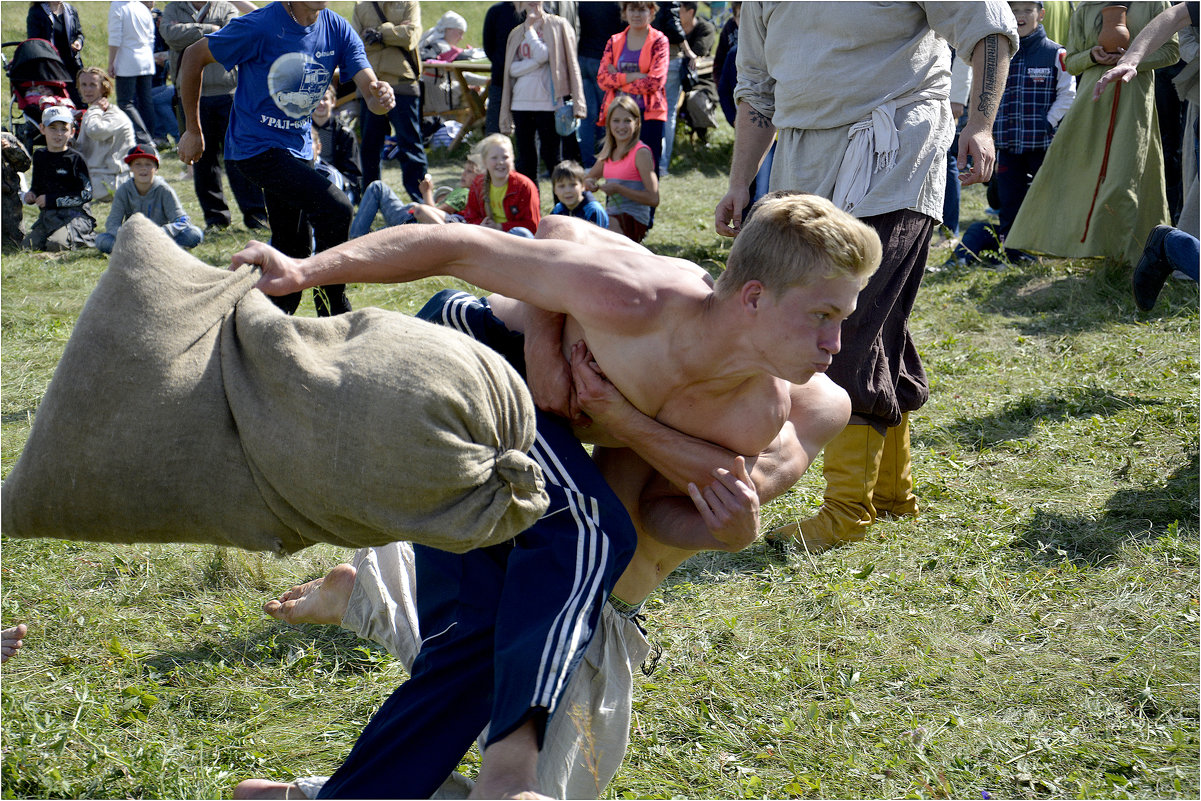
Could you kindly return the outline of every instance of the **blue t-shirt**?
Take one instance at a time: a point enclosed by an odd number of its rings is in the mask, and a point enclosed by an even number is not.
[[[304,160],[312,160],[312,148],[310,136],[311,114],[330,83],[335,67],[345,80],[370,67],[361,40],[346,20],[324,8],[315,23],[307,28],[296,24],[282,2],[273,2],[265,7],[235,18],[218,31],[206,35],[212,56],[228,71],[238,66],[238,82],[225,142],[226,159],[244,159],[273,148],[284,149]]]

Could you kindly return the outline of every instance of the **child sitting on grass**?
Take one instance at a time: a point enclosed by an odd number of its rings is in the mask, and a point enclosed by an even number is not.
[[[435,197],[431,178],[427,173],[419,184],[424,203],[406,203],[388,186],[381,181],[375,181],[367,187],[350,228],[350,238],[356,238],[369,233],[377,213],[383,215],[386,227],[414,222],[430,224],[439,224],[464,221],[462,214],[466,205],[470,188],[475,178],[483,172],[483,167],[477,156],[470,155],[464,165],[457,188],[440,187],[438,191],[443,197]]]
[[[603,228],[609,228],[609,217],[604,208],[585,187],[586,170],[574,160],[565,160],[556,165],[551,176],[553,190],[558,202],[552,210],[552,214],[578,217]]]
[[[64,105],[53,105],[44,109],[39,128],[46,140],[46,147],[35,150],[32,159],[32,175],[31,188],[23,197],[27,205],[37,205],[41,211],[36,221],[22,242],[22,248],[52,252],[67,251],[93,245],[95,220],[89,215],[92,187],[85,160],[78,152],[68,146],[74,127],[73,109]]]
[[[472,151],[482,159],[486,171],[474,180],[464,212],[465,221],[527,237],[532,237],[540,221],[540,203],[538,189],[532,180],[514,170],[514,155],[511,141],[504,134],[493,134],[484,138]]]
[[[586,186],[594,191],[598,188],[605,193],[610,229],[623,234],[636,243],[641,243],[650,227],[652,210],[659,205],[658,175],[650,148],[639,140],[641,129],[641,113],[633,99],[625,95],[619,95],[610,104],[607,111],[605,143],[586,179]],[[598,184],[597,179],[603,176],[604,184]]]
[[[112,251],[117,233],[124,222],[138,212],[157,224],[182,248],[191,249],[203,241],[203,231],[190,222],[175,191],[157,174],[160,162],[154,146],[150,144],[139,144],[131,148],[124,157],[124,162],[129,165],[132,179],[121,184],[116,190],[104,232],[96,236],[95,247],[106,255]]]

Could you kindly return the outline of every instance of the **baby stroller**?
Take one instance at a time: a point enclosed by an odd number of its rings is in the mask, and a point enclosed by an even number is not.
[[[72,104],[66,85],[73,80],[53,44],[49,40],[33,38],[18,42],[4,42],[3,47],[16,46],[12,60],[5,59],[4,69],[9,79],[12,95],[9,107],[8,122],[9,130],[16,134],[31,152],[34,146],[44,142],[37,127],[40,122],[42,106],[54,103]]]

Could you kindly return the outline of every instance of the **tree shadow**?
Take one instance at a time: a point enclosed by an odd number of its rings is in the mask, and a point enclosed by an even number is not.
[[[992,447],[1002,442],[1023,439],[1030,435],[1036,423],[1097,416],[1108,416],[1127,409],[1164,405],[1162,400],[1119,395],[1097,387],[1068,387],[1043,395],[1028,395],[1005,404],[1002,408],[987,415],[973,418],[959,418],[953,424],[940,428],[963,447],[978,450]],[[915,438],[915,442],[929,446],[938,440],[938,428],[921,438]]]
[[[1149,542],[1167,534],[1174,527],[1177,532],[1196,537],[1201,506],[1198,500],[1198,454],[1195,450],[1188,459],[1164,484],[1119,490],[1107,501],[1104,513],[1097,519],[1081,516],[1073,516],[1037,510],[1014,542],[1014,547],[1029,550],[1034,561],[1050,563],[1065,561],[1091,566],[1102,565],[1130,541]]]

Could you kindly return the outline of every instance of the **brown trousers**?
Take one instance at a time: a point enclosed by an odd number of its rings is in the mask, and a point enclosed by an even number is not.
[[[834,358],[827,375],[850,394],[853,413],[878,426],[892,427],[899,424],[903,413],[915,411],[929,399],[928,380],[908,327],[908,320],[921,282],[936,221],[930,217],[908,209],[860,219],[878,232],[883,248],[882,264],[860,294],[855,312],[842,325],[842,349]]]

